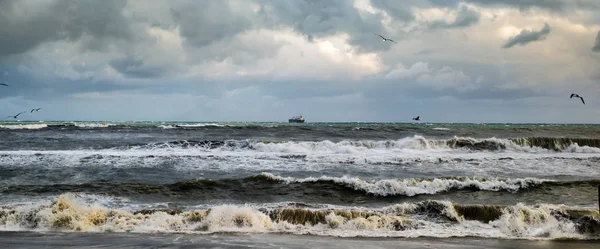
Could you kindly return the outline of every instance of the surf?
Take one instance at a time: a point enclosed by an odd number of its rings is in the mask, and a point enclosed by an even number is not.
[[[144,233],[191,233],[195,234],[232,233],[278,233],[309,234],[321,236],[354,237],[394,237],[398,238],[421,237],[466,237],[526,239],[587,239],[594,238],[594,229],[600,229],[597,210],[575,209],[559,205],[547,205],[543,204],[531,206],[519,204],[511,206],[491,205],[458,205],[442,201],[427,201],[415,203],[405,203],[374,209],[355,207],[331,207],[323,209],[274,207],[268,208],[249,205],[218,205],[203,209],[177,210],[123,210],[107,208],[95,203],[85,203],[78,199],[76,195],[65,193],[49,204],[34,204],[27,207],[13,208],[3,208],[0,212],[0,231],[36,231]]]

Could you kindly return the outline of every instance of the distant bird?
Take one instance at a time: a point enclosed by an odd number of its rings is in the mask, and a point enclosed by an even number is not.
[[[8,86],[8,85],[4,83],[0,83],[0,85],[4,86]]]
[[[583,97],[579,96],[578,94],[572,93],[570,96],[570,98],[577,97],[575,98],[580,98],[583,104],[585,104]]]
[[[390,41],[394,43],[397,43],[391,39],[388,39],[378,34],[373,34],[380,37],[384,40],[382,41]]]
[[[420,121],[420,116],[416,116],[418,117],[412,118],[412,120]]]
[[[18,116],[24,113],[27,113],[25,111],[23,112],[21,112],[13,116],[9,116],[4,119],[12,118],[11,117],[15,119],[17,119]]]
[[[43,108],[39,108],[35,109],[31,109],[31,110],[30,114],[31,113],[35,111],[37,112],[38,111],[42,109]]]

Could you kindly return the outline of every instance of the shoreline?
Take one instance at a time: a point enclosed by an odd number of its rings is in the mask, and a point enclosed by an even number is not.
[[[398,248],[398,247],[414,249],[421,248],[552,248],[589,249],[600,247],[600,239],[580,240],[565,239],[551,240],[492,239],[469,237],[433,238],[422,237],[416,238],[376,238],[354,237],[350,238],[304,235],[276,234],[239,234],[219,233],[207,235],[179,234],[160,234],[102,233],[67,232],[32,232],[28,231],[16,232],[4,232],[0,233],[0,242],[8,248],[94,248],[99,247],[122,248],[147,248],[152,247],[173,248],[289,248]]]

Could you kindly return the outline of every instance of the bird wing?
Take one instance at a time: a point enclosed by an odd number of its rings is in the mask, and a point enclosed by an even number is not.
[[[35,111],[35,109],[31,109],[30,113],[33,113],[31,112]]]
[[[394,40],[389,39],[387,40],[397,44]]]
[[[380,37],[385,40],[387,39],[382,36],[378,34],[373,34]]]
[[[585,103],[583,97],[580,97],[581,100],[584,105]]]
[[[7,86],[9,86],[7,84],[1,83],[0,84],[0,85]]]
[[[571,98],[575,96],[575,94],[571,94],[570,97]]]

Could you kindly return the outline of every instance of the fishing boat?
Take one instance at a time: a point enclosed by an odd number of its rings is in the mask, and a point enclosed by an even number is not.
[[[305,120],[302,115],[298,116],[295,116],[289,119],[289,123],[304,123],[305,121]]]

